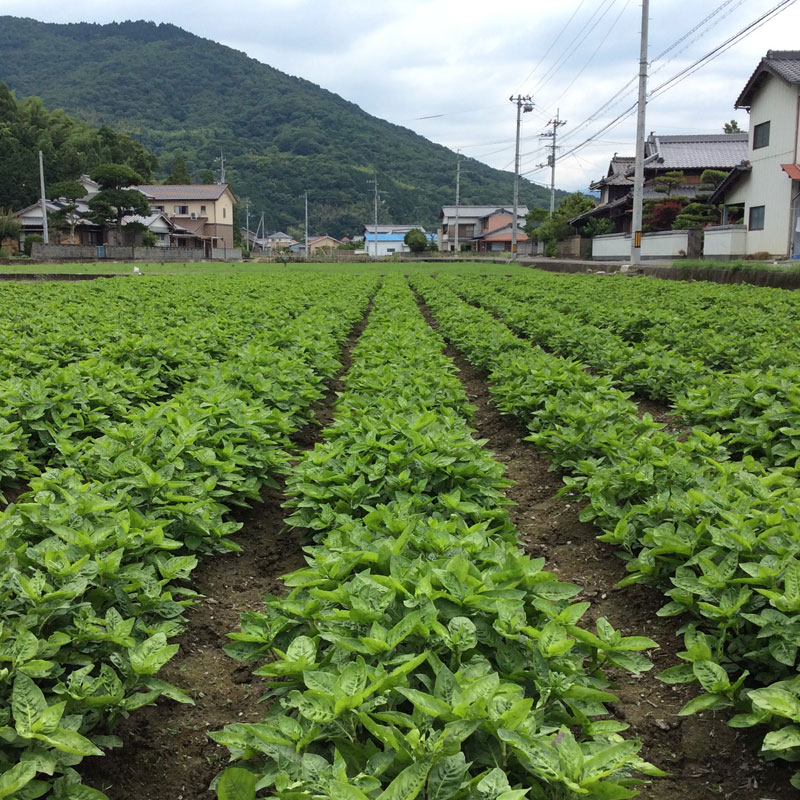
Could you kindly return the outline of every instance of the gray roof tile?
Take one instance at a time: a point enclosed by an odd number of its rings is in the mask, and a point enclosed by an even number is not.
[[[765,57],[761,60],[734,104],[734,108],[751,107],[753,93],[759,88],[766,76],[771,75],[779,78],[792,85],[800,85],[800,51],[785,51],[769,50]]]
[[[646,155],[655,159],[647,165],[651,169],[668,170],[717,168],[722,169],[730,169],[748,157],[748,133],[738,134],[717,134],[650,136],[646,143]]]

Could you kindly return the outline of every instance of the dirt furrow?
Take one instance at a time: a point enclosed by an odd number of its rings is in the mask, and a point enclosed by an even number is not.
[[[208,738],[208,731],[218,730],[233,722],[258,722],[266,709],[258,701],[266,689],[263,679],[253,676],[254,662],[239,663],[226,655],[222,648],[228,643],[227,633],[238,629],[242,612],[262,610],[264,594],[285,594],[282,576],[305,565],[299,537],[284,532],[284,496],[281,490],[267,489],[262,492],[262,502],[232,514],[244,527],[231,538],[243,549],[241,553],[222,554],[201,562],[192,574],[191,587],[204,597],[187,612],[186,631],[176,640],[181,650],[157,676],[186,690],[195,702],[193,706],[161,699],[156,705],[136,710],[113,731],[125,742],[121,749],[109,751],[106,756],[84,759],[79,769],[85,783],[106,793],[110,800],[194,800],[214,797],[207,787],[228,761],[228,751]],[[297,451],[312,450],[321,430],[331,421],[343,378],[351,365],[351,352],[366,325],[372,305],[352,330],[339,357],[342,366],[321,401],[313,408],[313,419],[291,437]]]
[[[445,353],[453,360],[470,399],[477,409],[473,425],[496,459],[507,466],[507,476],[516,482],[506,493],[517,504],[510,509],[511,517],[520,534],[521,544],[532,556],[546,558],[546,568],[583,588],[577,599],[593,603],[584,620],[589,623],[603,616],[624,635],[647,635],[660,643],[660,648],[647,654],[654,663],[654,669],[637,678],[621,671],[610,674],[619,702],[611,705],[614,715],[631,726],[626,734],[643,740],[642,756],[672,774],[641,789],[645,800],[708,800],[714,796],[736,800],[782,800],[797,796],[788,784],[791,771],[785,764],[766,765],[757,755],[757,738],[726,726],[726,715],[709,713],[683,718],[677,713],[696,691],[692,688],[667,685],[657,680],[656,674],[681,662],[676,653],[684,648],[678,630],[681,622],[655,616],[666,599],[658,589],[641,585],[618,589],[616,585],[626,574],[623,564],[610,546],[595,539],[602,532],[592,524],[580,522],[579,515],[585,503],[575,498],[556,496],[563,486],[562,475],[524,439],[528,432],[517,419],[500,413],[492,401],[486,374],[472,366],[459,351],[448,345]],[[438,330],[438,324],[420,297],[418,301],[429,324]]]

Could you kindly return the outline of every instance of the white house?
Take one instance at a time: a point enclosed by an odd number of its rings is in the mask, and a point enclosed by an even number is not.
[[[800,51],[774,51],[770,50],[757,67],[736,101],[735,108],[746,108],[750,113],[748,159],[735,168],[712,196],[711,201],[724,205],[723,222],[740,221],[744,227],[729,232],[738,237],[741,254],[752,254],[762,252],[781,257],[800,255],[800,165],[798,158],[800,135]]]
[[[410,224],[379,224],[376,228],[374,224],[363,225],[364,248],[369,255],[375,257],[391,256],[397,253],[407,253],[411,251],[404,241],[405,236],[411,229],[418,229],[424,233],[429,243],[436,240],[435,234],[427,233],[422,226]]]

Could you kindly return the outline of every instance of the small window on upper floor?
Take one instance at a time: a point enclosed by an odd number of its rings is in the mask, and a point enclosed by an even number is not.
[[[768,146],[770,137],[770,121],[767,121],[755,126],[753,130],[753,144],[752,146],[754,150]]]
[[[188,215],[189,211],[188,205],[174,205],[174,214],[179,215]]]
[[[754,206],[750,208],[749,215],[749,224],[748,226],[749,230],[763,230],[765,221],[765,206]]]
[[[205,205],[201,205],[200,208],[200,214],[202,215],[206,215],[206,207]]]
[[[226,209],[227,208],[223,207],[223,218],[226,218]]]

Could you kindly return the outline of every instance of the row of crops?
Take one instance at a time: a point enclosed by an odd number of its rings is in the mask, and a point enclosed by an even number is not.
[[[112,734],[115,721],[159,698],[191,703],[184,691],[159,679],[158,672],[175,654],[186,608],[197,600],[190,578],[199,558],[235,548],[230,509],[257,500],[262,487],[285,481],[288,526],[306,543],[306,567],[285,577],[287,593],[244,615],[226,650],[232,658],[251,662],[266,684],[265,718],[258,724],[235,723],[211,735],[235,762],[217,780],[220,799],[495,800],[634,797],[637,785],[662,773],[639,756],[640,745],[610,713],[609,667],[625,680],[652,667],[643,653],[657,644],[643,635],[624,636],[603,619],[584,625],[590,604],[573,600],[580,588],[562,581],[521,550],[508,514],[504,470],[471,429],[473,410],[443,348],[446,339],[486,374],[498,407],[526,424],[530,443],[564,471],[567,490],[585,497],[584,519],[593,520],[628,566],[624,582],[660,585],[668,597],[660,614],[684,620],[684,663],[661,674],[666,682],[697,684],[698,694],[681,713],[723,709],[736,727],[762,726],[766,756],[800,760],[800,562],[798,340],[800,304],[793,294],[759,289],[531,274],[386,278],[333,275],[126,280],[0,288],[0,489],[12,503],[0,518],[0,799],[103,800],[104,794],[81,783],[80,760],[122,743]],[[343,341],[367,312],[367,325],[356,346],[332,420],[313,451],[300,455],[289,436],[306,423],[336,372]],[[631,393],[675,407],[677,433],[640,414]],[[436,317],[438,332],[425,323],[418,300]]]
[[[284,577],[291,590],[287,598],[269,598],[265,612],[247,614],[228,652],[240,658],[258,658],[274,651],[276,659],[256,670],[269,683],[270,710],[259,724],[234,724],[212,735],[246,765],[222,773],[219,797],[253,797],[260,788],[279,798],[474,798],[484,800],[586,796],[624,799],[644,774],[661,774],[637,756],[639,742],[621,737],[626,725],[606,718],[605,702],[614,700],[603,672],[610,664],[635,674],[652,666],[640,651],[657,645],[646,636],[622,636],[602,617],[593,631],[579,625],[590,604],[570,602],[580,587],[563,583],[520,550],[507,513],[503,469],[473,436],[468,421],[472,410],[450,360],[442,356],[443,340],[427,325],[407,284],[387,279],[356,349],[333,424],[323,432],[323,441],[296,466],[287,484],[289,523],[312,536],[306,567]]]
[[[14,287],[3,293],[12,323],[4,347],[2,426],[7,446],[2,486],[7,489],[24,480],[28,486],[0,518],[0,614],[0,797],[26,800],[42,796],[91,800],[105,795],[82,784],[77,768],[82,758],[121,743],[105,731],[119,718],[163,695],[179,702],[191,702],[182,690],[159,679],[156,674],[178,649],[168,641],[182,629],[184,609],[193,599],[189,578],[199,556],[236,547],[226,538],[239,527],[225,517],[231,507],[259,497],[260,488],[288,470],[288,434],[303,424],[337,368],[340,345],[363,312],[375,287],[370,279],[343,279],[318,278],[301,287],[289,281],[226,280],[171,284],[160,280],[141,285],[103,282],[71,290]],[[26,357],[14,360],[14,347]]]
[[[621,583],[652,582],[662,587],[669,600],[659,613],[691,620],[685,627],[684,664],[661,673],[662,681],[698,684],[702,691],[681,713],[734,707],[733,727],[765,726],[764,754],[794,761],[800,757],[800,684],[797,658],[800,603],[800,488],[797,483],[800,411],[791,363],[797,348],[798,306],[793,296],[770,295],[776,307],[745,301],[739,307],[717,287],[693,297],[691,285],[674,290],[657,283],[563,280],[537,276],[517,285],[496,281],[414,279],[414,283],[441,325],[441,331],[487,374],[499,408],[520,418],[531,432],[527,439],[567,472],[566,485],[589,501],[582,518],[594,520],[606,533],[600,538],[620,547],[630,575]],[[641,416],[623,387],[671,399],[689,423],[699,414],[703,424],[678,434],[668,433],[648,415]]]

